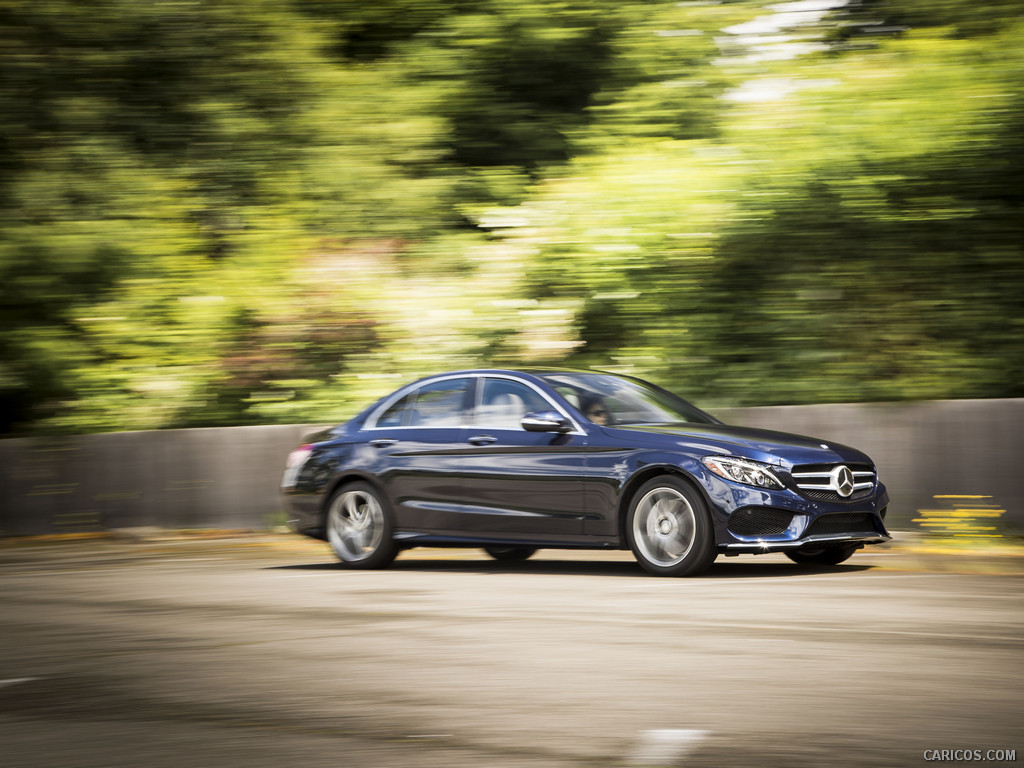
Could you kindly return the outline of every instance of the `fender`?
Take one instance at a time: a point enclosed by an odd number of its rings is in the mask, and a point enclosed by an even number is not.
[[[711,473],[696,457],[680,452],[643,449],[598,451],[588,455],[586,501],[588,534],[599,536],[616,536],[620,547],[625,545],[625,521],[632,495],[639,486],[653,477],[663,474],[672,474],[690,483],[701,495],[713,515],[717,505],[712,501],[712,494],[718,489],[710,479]]]

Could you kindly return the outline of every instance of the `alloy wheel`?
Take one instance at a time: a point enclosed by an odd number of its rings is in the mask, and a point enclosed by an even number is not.
[[[327,530],[329,542],[339,558],[346,562],[359,562],[372,556],[379,548],[384,535],[384,513],[380,502],[372,493],[360,489],[346,491],[340,494],[333,500],[327,516]]]
[[[649,491],[637,504],[633,518],[633,537],[637,547],[648,561],[657,566],[670,567],[683,561],[692,548],[696,535],[696,519],[693,507],[684,495],[672,487],[662,486]]]

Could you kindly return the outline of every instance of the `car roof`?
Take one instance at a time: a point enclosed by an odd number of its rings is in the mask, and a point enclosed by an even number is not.
[[[420,380],[424,380],[444,376],[500,374],[506,374],[540,376],[547,374],[598,374],[622,376],[622,374],[610,374],[604,371],[566,367],[531,367],[525,366],[514,368],[487,368],[456,370],[440,372],[422,377]]]

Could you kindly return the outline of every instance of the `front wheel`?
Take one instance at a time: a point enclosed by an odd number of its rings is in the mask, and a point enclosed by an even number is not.
[[[390,513],[378,491],[367,483],[358,482],[346,485],[339,489],[330,500],[326,516],[326,526],[327,538],[338,559],[348,568],[367,569],[386,568],[398,554],[398,548],[393,539],[393,525]]]
[[[635,494],[629,508],[626,529],[630,546],[639,564],[653,574],[667,576],[692,576],[705,571],[713,562],[716,556],[712,526],[705,504],[698,492],[685,482],[669,475],[646,482]]]
[[[795,563],[802,564],[837,565],[846,561],[854,554],[858,547],[854,546],[839,546],[829,548],[789,551],[784,554]]]

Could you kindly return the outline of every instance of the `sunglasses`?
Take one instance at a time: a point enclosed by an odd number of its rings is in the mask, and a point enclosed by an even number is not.
[[[597,409],[595,410],[590,410],[587,414],[588,418],[596,416],[605,416],[609,413],[603,409]]]

